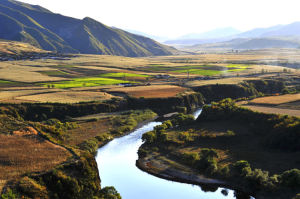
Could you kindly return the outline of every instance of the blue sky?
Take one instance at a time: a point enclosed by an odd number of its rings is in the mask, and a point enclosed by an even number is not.
[[[300,2],[296,0],[205,0],[107,0],[22,0],[20,1],[40,5],[54,12],[77,18],[91,17],[109,26],[114,26],[119,28],[136,30],[155,35],[166,36],[170,38],[174,38],[189,33],[199,33],[218,28],[227,27],[233,27],[243,31],[258,27],[267,27],[279,24],[288,24],[296,21],[300,21]]]

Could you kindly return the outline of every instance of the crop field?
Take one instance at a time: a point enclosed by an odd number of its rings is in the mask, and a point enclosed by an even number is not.
[[[40,89],[42,90],[12,90],[0,91],[0,101],[4,101],[14,99],[17,97],[29,95],[38,94],[48,92],[50,92],[45,89]],[[55,88],[52,92],[56,91]]]
[[[0,79],[5,80],[19,82],[32,83],[36,82],[51,81],[57,81],[66,80],[65,78],[59,77],[52,77],[39,73],[39,71],[49,71],[53,69],[46,67],[39,67],[41,68],[29,66],[19,65],[19,62],[5,62],[0,64]]]
[[[263,97],[254,99],[249,102],[249,103],[254,104],[259,104],[276,105],[297,101],[299,101],[300,99],[300,94],[286,94],[288,95],[273,96]]]
[[[52,168],[56,165],[67,160],[71,155],[66,149],[57,145],[51,143],[43,139],[36,135],[25,136],[17,135],[6,135],[0,134],[0,174],[0,190],[1,188],[1,184],[3,185],[6,181],[14,179],[28,172],[40,172],[48,170]]]
[[[130,73],[106,73],[99,76],[103,77],[107,77],[116,78],[131,77],[149,77],[149,75],[138,74]]]
[[[250,109],[254,111],[266,113],[277,114],[293,116],[300,117],[300,110],[296,110],[284,108],[270,107],[262,106],[248,105],[244,105],[242,106]]]
[[[44,103],[48,102],[55,103],[77,103],[82,102],[97,101],[101,101],[111,99],[113,96],[107,93],[101,92],[97,92],[83,91],[79,92],[71,91],[66,91],[62,92],[56,92],[37,94],[29,95],[17,97],[15,99],[19,101],[24,101],[39,102]]]
[[[91,87],[95,86],[108,85],[124,83],[130,83],[130,81],[119,80],[115,79],[108,78],[94,77],[87,77],[85,78],[76,78],[72,80],[68,81],[59,82],[53,83],[44,83],[43,85],[46,87],[50,86],[55,88],[59,88],[63,89],[66,88],[85,87]]]
[[[177,95],[186,91],[187,89],[182,87],[171,85],[154,85],[150,86],[143,86],[129,87],[115,88],[106,90],[109,92],[117,92],[124,93],[130,96],[138,98],[140,97],[149,98],[162,98],[173,97]]]
[[[39,73],[49,76],[53,76],[58,77],[56,76],[61,77],[59,76],[64,77],[65,77],[65,76],[70,74],[68,73],[63,71],[57,70],[52,70],[48,71],[42,71]]]
[[[204,80],[198,80],[190,81],[186,83],[186,86],[191,87],[195,87],[208,85],[223,84],[236,84],[240,83],[244,81],[251,80],[256,80],[260,78],[254,78],[238,77],[234,77],[232,78],[228,78],[216,79],[208,80],[202,81]]]

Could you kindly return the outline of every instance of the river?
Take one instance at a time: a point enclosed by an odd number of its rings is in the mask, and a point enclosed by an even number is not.
[[[150,122],[134,131],[128,135],[120,138],[116,138],[98,150],[96,158],[101,179],[101,187],[110,186],[114,186],[121,195],[123,199],[224,199],[230,199],[235,198],[233,190],[226,189],[228,193],[227,197],[220,192],[225,188],[219,188],[214,192],[203,192],[199,186],[165,180],[151,175],[138,169],[135,164],[138,157],[137,152],[142,143],[141,136],[146,132],[153,130],[154,127],[161,124],[161,122]],[[201,108],[194,113],[195,118],[197,118],[201,112]]]

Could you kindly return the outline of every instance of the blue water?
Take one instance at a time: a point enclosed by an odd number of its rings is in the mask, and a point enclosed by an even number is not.
[[[121,195],[123,199],[224,199],[230,199],[234,198],[234,191],[228,189],[228,195],[224,196],[220,191],[224,188],[219,188],[214,192],[203,192],[199,186],[165,180],[151,175],[138,169],[135,165],[136,161],[138,158],[137,152],[142,142],[141,138],[144,133],[152,130],[156,126],[161,124],[161,122],[149,122],[149,123],[138,129],[126,136],[119,138],[113,140],[98,150],[96,158],[101,179],[101,187],[110,186],[114,186]],[[199,110],[194,113],[196,119],[202,111]]]

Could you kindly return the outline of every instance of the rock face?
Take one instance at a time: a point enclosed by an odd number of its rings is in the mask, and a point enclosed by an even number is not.
[[[176,49],[163,45],[149,38],[137,35],[115,28],[109,27],[97,21],[87,17],[82,20],[64,16],[59,14],[55,14],[48,10],[39,6],[35,6],[12,0],[1,0],[0,5],[0,26],[5,28],[0,29],[0,39],[2,39],[26,42],[45,50],[55,51],[63,53],[103,54],[136,57],[141,56],[164,55],[170,55],[177,52]]]

